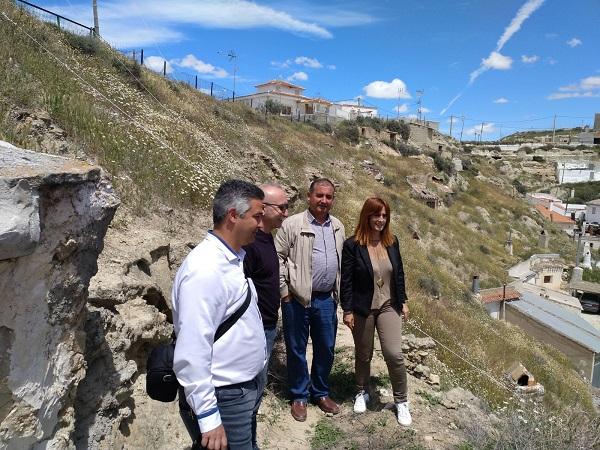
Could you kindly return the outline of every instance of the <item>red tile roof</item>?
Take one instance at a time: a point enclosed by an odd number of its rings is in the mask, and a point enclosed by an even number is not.
[[[303,90],[306,88],[281,80],[274,79],[267,82],[256,85],[255,86],[255,87],[259,87],[267,85],[278,85],[283,86],[294,89],[299,89]]]
[[[504,287],[495,288],[482,290],[480,291],[481,301],[484,304],[503,301],[501,300],[511,301],[520,300],[520,294],[514,288],[507,286],[504,294]]]
[[[536,204],[535,207],[544,217],[554,223],[571,224],[575,225],[575,221],[570,218],[553,211],[551,211],[546,207],[540,204]]]

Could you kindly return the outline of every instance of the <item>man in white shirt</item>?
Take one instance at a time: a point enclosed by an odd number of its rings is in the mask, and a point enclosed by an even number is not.
[[[230,180],[220,186],[213,200],[213,216],[214,228],[186,258],[177,273],[173,287],[173,319],[177,338],[174,359],[174,371],[186,395],[180,395],[180,413],[195,444],[193,448],[207,448],[212,450],[237,449],[251,450],[256,439],[252,430],[252,418],[256,414],[263,386],[261,374],[265,364],[266,352],[265,334],[257,303],[257,296],[252,281],[245,278],[243,267],[244,252],[242,246],[253,242],[262,220],[264,194],[260,188],[246,181]],[[251,292],[251,301],[246,311],[222,337],[215,342],[215,333],[220,324],[237,311],[246,299],[249,288]]]

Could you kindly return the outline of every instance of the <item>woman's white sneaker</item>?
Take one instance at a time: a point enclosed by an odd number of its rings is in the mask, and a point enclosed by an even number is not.
[[[355,397],[354,407],[353,409],[355,413],[364,413],[366,410],[366,404],[369,400],[369,394],[364,391],[360,391]]]
[[[397,420],[400,425],[406,426],[410,426],[412,423],[412,418],[409,409],[409,401],[406,402],[396,403],[397,415]]]

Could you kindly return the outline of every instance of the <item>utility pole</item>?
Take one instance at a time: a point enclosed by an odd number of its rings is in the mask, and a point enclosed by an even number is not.
[[[453,115],[451,115],[450,126],[450,130],[449,134],[451,138],[452,136],[453,120]]]
[[[398,95],[397,112],[397,120],[399,119],[400,107],[400,103],[401,93],[403,90],[404,89],[398,88]]]
[[[462,122],[460,136],[459,142],[462,143],[462,140],[464,128],[464,119],[465,119],[464,115],[460,117]]]
[[[95,38],[100,36],[99,29],[99,23],[97,7],[97,0],[92,0],[94,23],[94,34]]]
[[[553,127],[552,143],[554,144],[555,142],[555,138],[556,122],[556,114],[554,114]]]

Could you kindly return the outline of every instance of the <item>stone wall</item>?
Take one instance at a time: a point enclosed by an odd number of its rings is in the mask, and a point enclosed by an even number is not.
[[[86,375],[85,348],[86,341],[84,329],[89,280],[96,273],[98,256],[102,249],[104,235],[119,203],[118,199],[99,168],[81,162],[19,149],[0,141],[0,307],[2,311],[0,315],[0,447],[11,449],[74,448],[74,434],[76,415],[74,404],[78,386]]]

